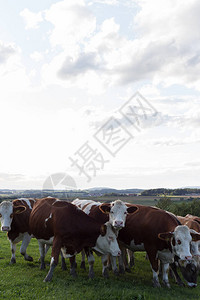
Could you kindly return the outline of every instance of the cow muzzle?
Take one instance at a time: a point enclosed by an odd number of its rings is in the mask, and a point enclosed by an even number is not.
[[[188,286],[193,288],[197,287],[197,284],[195,283],[187,282]]]
[[[114,228],[119,229],[123,227],[124,227],[124,225],[123,221],[115,221],[114,224]]]
[[[192,256],[185,256],[185,259],[188,260],[192,260]]]
[[[11,228],[8,226],[2,226],[2,231],[7,231],[5,232],[10,231]]]

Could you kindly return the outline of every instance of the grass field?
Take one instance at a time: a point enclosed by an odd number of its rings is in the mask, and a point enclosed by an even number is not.
[[[145,260],[145,253],[136,253],[136,265],[134,270],[130,273],[116,277],[110,271],[110,279],[104,279],[101,274],[101,262],[99,257],[95,256],[96,260],[95,265],[95,279],[88,279],[88,273],[79,268],[80,262],[80,254],[77,259],[78,265],[77,269],[78,277],[75,279],[69,275],[69,267],[67,271],[62,271],[59,263],[55,271],[52,282],[48,283],[43,282],[48,270],[48,265],[46,270],[39,270],[39,253],[37,241],[33,238],[28,248],[28,254],[33,256],[35,262],[26,262],[20,254],[18,244],[16,255],[17,264],[13,265],[9,264],[11,254],[10,249],[10,245],[7,239],[6,234],[1,232],[0,235],[0,299],[56,299],[79,300],[114,300],[121,299],[125,300],[142,299],[200,299],[200,287],[192,289],[187,287],[183,288],[176,285],[172,279],[170,280],[171,286],[171,290],[165,287],[157,289],[152,287],[152,273],[150,267],[149,262]],[[47,263],[50,258],[50,251],[46,258]]]

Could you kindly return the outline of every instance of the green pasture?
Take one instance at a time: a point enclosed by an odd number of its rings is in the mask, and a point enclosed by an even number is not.
[[[16,256],[17,263],[14,266],[9,264],[11,254],[10,247],[6,234],[1,232],[0,235],[0,299],[56,299],[79,300],[111,300],[124,299],[122,300],[145,299],[200,299],[200,287],[192,289],[188,287],[183,288],[176,285],[172,279],[170,279],[171,289],[165,287],[156,289],[152,287],[152,273],[149,263],[145,258],[145,253],[136,253],[136,258],[135,269],[130,273],[116,277],[110,271],[110,279],[104,279],[101,274],[101,263],[100,258],[96,256],[95,271],[95,279],[88,279],[88,273],[80,268],[80,254],[77,259],[78,266],[77,271],[78,277],[74,279],[69,274],[69,263],[67,260],[68,270],[63,272],[59,263],[56,269],[51,283],[43,283],[48,270],[48,265],[46,270],[41,271],[39,268],[39,253],[37,241],[33,238],[28,248],[28,254],[33,256],[35,262],[29,262],[25,261],[18,251],[20,246],[18,244]],[[47,264],[50,259],[50,250],[46,259]]]

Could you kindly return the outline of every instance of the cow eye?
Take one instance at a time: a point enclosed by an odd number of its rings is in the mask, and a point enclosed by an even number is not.
[[[12,215],[11,213],[10,218],[13,218],[13,214]]]
[[[124,212],[125,215],[127,215],[127,212]]]
[[[112,214],[115,212],[111,211],[109,212]]]
[[[179,244],[180,246],[181,242],[178,238],[177,243],[178,244]]]

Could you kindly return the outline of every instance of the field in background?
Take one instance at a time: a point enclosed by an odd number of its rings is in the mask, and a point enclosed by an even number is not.
[[[93,280],[89,280],[86,272],[80,269],[80,254],[77,261],[78,265],[78,277],[75,279],[69,275],[69,267],[67,271],[62,271],[59,263],[55,271],[52,282],[48,283],[43,282],[48,270],[48,265],[46,270],[40,271],[38,262],[39,254],[38,245],[36,240],[32,239],[27,252],[33,256],[35,262],[26,262],[19,253],[19,244],[17,248],[16,258],[17,262],[14,266],[9,264],[11,253],[10,246],[5,233],[0,232],[0,299],[52,299],[83,300],[116,300],[163,299],[199,299],[200,291],[200,287],[192,289],[187,287],[183,288],[176,285],[172,279],[170,279],[171,289],[165,287],[157,289],[152,287],[152,273],[149,263],[145,258],[145,252],[136,253],[136,262],[135,269],[131,272],[116,278],[110,271],[110,279],[104,279],[101,274],[101,262],[99,257],[95,256],[96,262],[94,267],[96,276]],[[45,261],[50,261],[50,250]],[[69,264],[67,260],[68,268]]]
[[[152,205],[150,206],[156,205],[157,201],[162,197],[160,196],[120,196],[122,195],[116,196],[112,196],[108,195],[110,196],[104,196],[94,197],[96,196],[90,197],[79,197],[79,199],[86,199],[103,202],[111,202],[117,199],[119,199],[125,202],[127,202],[135,204],[148,205]],[[71,201],[75,199],[75,197],[57,197],[62,200]],[[177,196],[177,197],[174,196],[173,198],[171,197],[173,201],[179,201],[181,200],[181,196]],[[8,198],[7,199],[6,195],[3,195],[3,200],[13,200]],[[182,201],[185,200],[186,197],[182,197]],[[17,198],[16,196],[15,200]]]
[[[119,199],[125,202],[128,202],[134,204],[148,205],[152,206],[156,205],[157,201],[161,198],[163,198],[160,196],[102,196],[98,197],[86,197],[83,199],[88,199],[103,202],[111,202],[117,199]],[[170,196],[170,197],[172,200],[180,203],[186,200],[187,197],[185,196]],[[82,199],[81,197],[80,199]],[[68,200],[67,198],[66,200]]]

